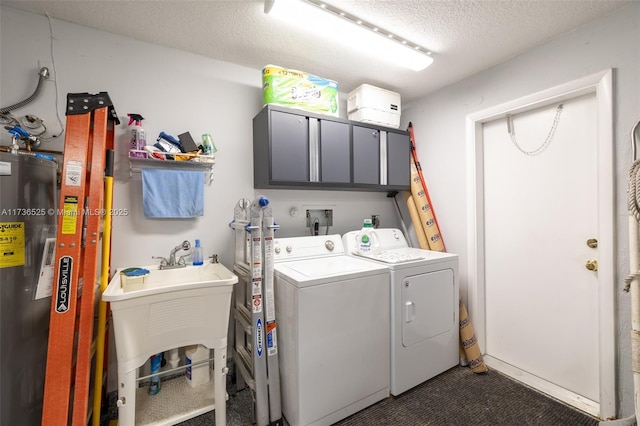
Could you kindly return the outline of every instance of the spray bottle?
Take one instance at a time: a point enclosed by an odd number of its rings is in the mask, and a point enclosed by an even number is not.
[[[144,130],[141,126],[141,123],[144,119],[140,114],[128,113],[129,121],[128,125],[130,126],[135,122],[135,126],[131,129],[130,144],[130,151],[129,156],[135,158],[146,158],[147,154],[145,150],[146,142],[146,135]]]

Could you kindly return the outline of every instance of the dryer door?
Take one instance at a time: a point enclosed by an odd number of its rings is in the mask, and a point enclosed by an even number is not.
[[[402,342],[404,347],[409,347],[449,331],[456,327],[455,320],[455,310],[458,306],[458,296],[455,292],[454,273],[451,269],[437,271],[405,277],[402,283]]]

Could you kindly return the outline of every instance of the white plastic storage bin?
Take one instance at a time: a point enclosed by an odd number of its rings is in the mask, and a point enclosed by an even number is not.
[[[348,117],[350,120],[380,125],[392,128],[398,128],[400,124],[401,106],[401,99],[398,93],[366,84],[363,84],[348,94],[347,103],[347,107]]]

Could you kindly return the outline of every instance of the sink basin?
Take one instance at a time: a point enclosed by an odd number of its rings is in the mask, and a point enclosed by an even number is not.
[[[161,270],[157,265],[141,267],[150,271],[147,275],[136,277],[125,277],[120,272],[126,268],[118,269],[102,296],[104,301],[111,302],[163,293],[214,286],[224,286],[237,283],[238,278],[221,263],[208,263],[197,266],[189,265],[182,268],[168,269]]]
[[[144,267],[149,272],[133,285],[123,289],[121,271],[126,268],[118,269],[102,296],[104,302],[109,302],[113,318],[115,342],[119,373],[129,371],[142,365],[150,356],[169,349],[197,344],[201,344],[209,348],[224,348],[227,344],[227,334],[233,285],[238,282],[238,277],[221,263],[209,263],[199,266],[189,265],[183,268],[160,270],[157,265]]]

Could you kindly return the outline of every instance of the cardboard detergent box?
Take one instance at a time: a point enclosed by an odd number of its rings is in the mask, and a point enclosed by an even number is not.
[[[297,70],[288,69],[273,65],[266,65],[263,71],[262,81],[263,85],[263,105],[274,104],[300,109],[305,111],[329,115],[337,117],[339,112],[338,99],[338,82],[326,79]]]
[[[398,128],[400,124],[401,108],[401,99],[398,93],[366,84],[363,84],[348,94],[347,101],[347,113],[350,120],[380,125],[392,128]]]

